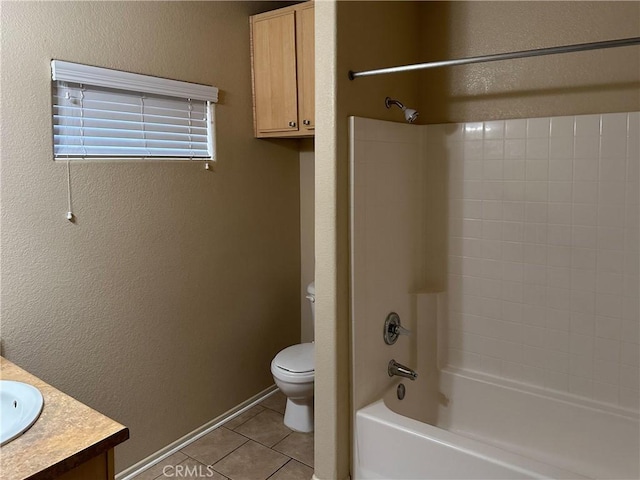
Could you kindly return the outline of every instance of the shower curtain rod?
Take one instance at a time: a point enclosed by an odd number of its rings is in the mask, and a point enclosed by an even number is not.
[[[495,61],[556,54],[628,46],[640,44],[640,37],[629,38],[561,46],[529,50],[488,55],[449,60],[415,64],[391,67],[357,72],[353,71],[349,71],[349,79],[354,80],[355,78],[369,76],[434,68]]]

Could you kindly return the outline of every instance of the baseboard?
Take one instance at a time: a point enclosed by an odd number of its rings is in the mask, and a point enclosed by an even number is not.
[[[311,480],[323,480],[316,476],[315,473],[314,473]],[[345,476],[343,480],[350,480],[351,478],[351,477],[349,474],[346,478]]]
[[[256,395],[196,429],[130,467],[115,475],[115,480],[129,480],[163,460],[169,456],[217,428],[224,423],[238,416],[265,399],[272,395],[278,390],[276,386],[272,385]]]

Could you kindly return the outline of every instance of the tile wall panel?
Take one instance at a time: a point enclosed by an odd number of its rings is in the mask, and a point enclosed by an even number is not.
[[[440,152],[444,142],[448,165],[448,329],[439,348],[446,363],[461,368],[478,371],[635,410],[639,403],[640,327],[639,300],[639,201],[640,115],[636,112],[468,123],[445,127],[440,125],[426,126],[427,156]]]

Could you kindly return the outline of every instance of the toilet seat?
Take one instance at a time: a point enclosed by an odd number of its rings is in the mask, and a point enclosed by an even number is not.
[[[293,383],[305,383],[314,381],[315,371],[314,348],[314,343],[303,343],[285,348],[276,355],[271,363],[271,368],[272,374],[280,379]]]

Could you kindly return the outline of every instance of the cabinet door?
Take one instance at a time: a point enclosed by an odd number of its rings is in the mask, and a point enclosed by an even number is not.
[[[110,450],[91,459],[56,477],[57,480],[85,480],[89,479],[96,480],[113,480],[114,476],[113,449]]]
[[[297,24],[299,33],[298,42],[299,47],[298,52],[298,72],[299,76],[298,85],[299,93],[301,130],[314,130],[315,126],[315,99],[314,84],[315,51],[314,28],[314,7],[312,3],[309,7],[304,7],[298,10]]]
[[[252,19],[252,42],[254,77],[255,113],[257,133],[263,132],[298,131],[298,114],[296,68],[296,44],[295,13],[291,11],[279,15]]]

